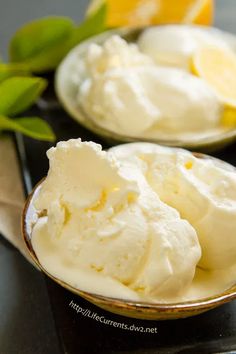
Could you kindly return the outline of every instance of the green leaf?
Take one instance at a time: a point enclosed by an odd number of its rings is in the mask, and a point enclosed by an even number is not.
[[[70,19],[65,17],[58,17],[54,16],[52,17],[42,18],[31,22],[19,29],[11,40],[9,50],[10,58],[11,62],[24,62],[32,72],[41,72],[55,68],[68,50],[67,42],[71,37],[75,28],[74,22]]]
[[[106,30],[106,23],[107,9],[107,5],[106,3],[102,3],[98,8],[97,10],[92,12],[88,18],[79,26],[75,29],[72,41],[74,45],[92,36],[102,32]]]
[[[106,19],[107,7],[106,3],[102,3],[102,5],[87,18],[82,24],[77,27],[74,24],[71,19],[64,17],[49,17],[36,20],[27,24],[17,31],[10,43],[9,52],[11,62],[23,63],[29,70],[35,73],[39,73],[55,69],[63,58],[72,47],[91,36],[100,33],[106,29]]]
[[[24,111],[32,105],[42,93],[46,86],[46,80],[41,78],[33,77],[13,77],[3,81],[0,85],[0,114],[10,116],[14,116]]]
[[[0,63],[0,83],[5,80],[11,77],[16,76],[29,76],[30,74],[30,72],[25,69],[23,65],[19,64],[10,64]]]
[[[20,118],[10,119],[4,116],[0,116],[0,131],[5,131],[5,130],[9,131],[20,132],[32,138],[33,138],[46,141],[55,141],[55,135],[50,126],[43,120],[41,118],[35,117]]]

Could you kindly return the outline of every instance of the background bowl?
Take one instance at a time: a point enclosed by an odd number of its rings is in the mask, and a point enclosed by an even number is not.
[[[197,151],[212,151],[220,148],[236,140],[236,127],[209,131],[209,134],[202,135],[198,134],[179,138],[161,137],[157,138],[137,137],[120,134],[100,126],[95,122],[77,101],[78,87],[79,83],[86,77],[86,72],[83,66],[83,60],[88,46],[92,43],[102,44],[108,38],[114,34],[118,34],[129,42],[135,42],[143,29],[126,29],[122,28],[108,31],[83,42],[71,50],[59,66],[56,73],[55,80],[55,88],[59,100],[68,114],[78,122],[87,128],[103,138],[111,144],[118,143],[142,141],[156,143],[169,146],[182,147],[188,148]],[[236,53],[236,36],[218,29],[201,26],[197,26],[181,25],[187,28],[192,27],[196,27],[204,31],[208,31],[230,43],[233,49]],[[78,74],[78,80],[73,77]]]
[[[110,312],[125,316],[139,319],[160,320],[165,320],[183,318],[199,314],[236,299],[236,284],[232,287],[221,293],[210,297],[197,300],[178,303],[162,304],[164,303],[154,303],[130,301],[98,295],[93,293],[89,293],[76,288],[65,282],[55,277],[46,270],[39,261],[34,251],[31,240],[33,226],[37,219],[37,214],[33,204],[36,197],[41,187],[43,181],[42,179],[35,187],[29,196],[24,207],[22,218],[22,234],[28,250],[35,264],[50,278],[60,285],[73,293],[82,297],[92,303]],[[223,162],[226,168],[232,171],[232,166],[217,159],[214,159],[216,163],[222,165]],[[214,158],[198,153],[194,157],[201,158]]]

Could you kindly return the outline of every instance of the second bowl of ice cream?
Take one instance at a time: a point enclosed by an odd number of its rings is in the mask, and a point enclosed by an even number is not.
[[[196,149],[208,147],[213,148],[231,141],[236,137],[236,104],[234,83],[236,79],[236,41],[235,36],[213,28],[207,28],[199,26],[168,25],[147,28],[143,30],[131,30],[123,29],[110,31],[84,42],[72,50],[60,65],[56,77],[56,89],[60,100],[71,116],[91,130],[110,140],[122,142],[139,141],[148,141],[173,146],[188,147]]]

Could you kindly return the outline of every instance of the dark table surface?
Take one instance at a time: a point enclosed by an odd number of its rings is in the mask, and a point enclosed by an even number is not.
[[[110,314],[73,295],[47,279],[30,265],[24,259],[10,244],[1,238],[0,243],[0,354],[18,354],[97,353],[228,353],[236,353],[236,301],[196,317],[182,320],[157,322],[153,321],[138,321]],[[30,0],[8,0],[7,5],[5,1],[0,0],[1,7],[0,16],[0,51],[6,58],[6,47],[10,37],[17,27],[29,20],[38,17],[51,14],[69,15],[78,21],[81,17],[88,1],[70,0],[42,0],[38,2]],[[37,107],[33,108],[34,112],[46,118],[53,126],[59,140],[74,137],[100,142],[103,146],[108,147],[100,139],[69,119],[66,113],[62,110],[49,90],[45,98],[46,108]],[[25,150],[27,163],[32,184],[36,183],[46,172],[48,167],[45,152],[50,144],[19,138],[18,144]],[[236,33],[236,0],[217,0],[216,25],[221,28]],[[80,308],[120,323],[127,325],[131,330],[118,329],[98,322],[76,311],[69,305],[72,301],[77,304]],[[236,143],[215,155],[236,165]],[[150,327],[154,328],[155,334],[145,334],[140,331]],[[139,332],[133,328],[139,327]]]

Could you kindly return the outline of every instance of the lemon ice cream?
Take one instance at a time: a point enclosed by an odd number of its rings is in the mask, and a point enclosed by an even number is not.
[[[63,280],[80,289],[102,294],[130,299],[162,299],[169,300],[182,295],[190,285],[194,277],[196,266],[201,256],[201,251],[196,232],[189,222],[181,218],[179,212],[161,200],[150,186],[138,165],[132,167],[122,163],[113,153],[107,153],[101,150],[101,146],[91,143],[83,143],[79,140],[69,140],[71,141],[58,143],[57,147],[49,150],[48,155],[50,162],[49,172],[39,191],[34,203],[38,216],[33,228],[32,243],[38,258],[41,263],[49,273]]]
[[[181,216],[187,220],[193,226],[197,233],[202,251],[202,256],[199,264],[202,268],[212,270],[225,269],[236,264],[236,169],[225,163],[210,159],[205,159],[196,157],[191,153],[185,150],[167,148],[158,146],[153,144],[131,144],[128,149],[126,145],[114,149],[117,158],[124,163],[139,166],[153,190],[157,193],[161,200],[179,211]]]
[[[85,60],[88,72],[88,76],[79,87],[78,100],[90,117],[96,124],[109,130],[127,136],[154,138],[160,133],[169,134],[178,134],[199,132],[219,127],[222,107],[214,92],[202,79],[178,69],[174,68],[157,66],[149,56],[142,54],[135,44],[129,44],[117,36],[112,36],[101,46],[93,44],[89,47]]]

